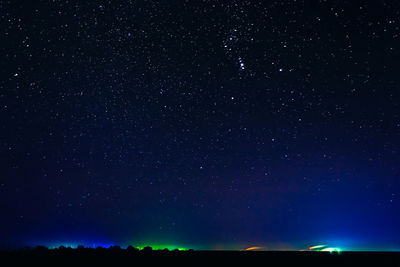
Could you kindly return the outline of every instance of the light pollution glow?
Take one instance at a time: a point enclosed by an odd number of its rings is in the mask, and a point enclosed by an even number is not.
[[[343,250],[337,247],[329,247],[326,245],[315,245],[317,246],[312,246],[307,250],[311,251],[328,252],[332,253],[335,252],[339,253]]]

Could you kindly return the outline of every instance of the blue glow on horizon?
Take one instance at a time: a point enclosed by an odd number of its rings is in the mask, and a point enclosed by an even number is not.
[[[111,243],[92,242],[94,243],[88,242],[68,242],[62,243],[64,242],[60,242],[58,243],[51,243],[48,245],[46,246],[50,249],[54,249],[63,246],[67,248],[71,248],[75,249],[79,247],[77,246],[82,246],[86,248],[95,248],[100,247],[105,248],[109,248],[115,245]]]
[[[32,242],[33,247],[40,246],[44,246],[50,249],[54,249],[62,247],[75,249],[79,247],[77,246],[82,246],[86,248],[96,248],[100,247],[105,248],[109,248],[115,245],[115,244],[108,242],[99,242],[93,241],[95,242],[87,241],[48,241],[44,242]]]

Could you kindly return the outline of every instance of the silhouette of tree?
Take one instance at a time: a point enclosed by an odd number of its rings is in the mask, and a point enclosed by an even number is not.
[[[131,245],[129,245],[126,250],[128,251],[126,252],[130,252],[131,253],[132,252],[136,252],[140,250],[136,248]]]
[[[116,245],[117,246],[112,246],[108,249],[113,251],[117,251],[121,250],[121,247]]]
[[[48,248],[44,246],[37,246],[36,249],[38,251],[48,251]]]
[[[147,246],[143,248],[142,251],[147,252],[149,252],[153,250],[152,247],[148,246]]]

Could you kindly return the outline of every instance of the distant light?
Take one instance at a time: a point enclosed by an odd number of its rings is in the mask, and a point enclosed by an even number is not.
[[[324,248],[319,251],[324,251],[333,253],[334,252],[339,252],[337,253],[341,252],[341,249],[340,248],[332,247],[327,247],[329,248]]]
[[[329,247],[326,245],[318,245],[316,246],[312,246],[307,249],[310,251],[317,251],[322,252],[339,253],[343,250],[337,247]]]
[[[319,245],[310,247],[309,246],[309,250],[314,250],[319,249],[327,246],[325,245]]]
[[[250,247],[243,250],[245,251],[249,251],[262,250],[262,247],[261,247],[253,246],[255,247]]]

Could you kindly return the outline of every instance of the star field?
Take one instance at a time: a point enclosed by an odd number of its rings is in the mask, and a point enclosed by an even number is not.
[[[400,68],[400,4],[396,1],[335,1],[331,0],[293,1],[54,1],[0,1],[0,137],[0,211],[4,216],[0,224],[1,246],[19,246],[54,241],[94,240],[124,245],[151,240],[169,240],[198,248],[265,246],[273,248],[301,248],[316,241],[341,242],[356,248],[400,248],[399,183],[400,80],[398,72]]]

